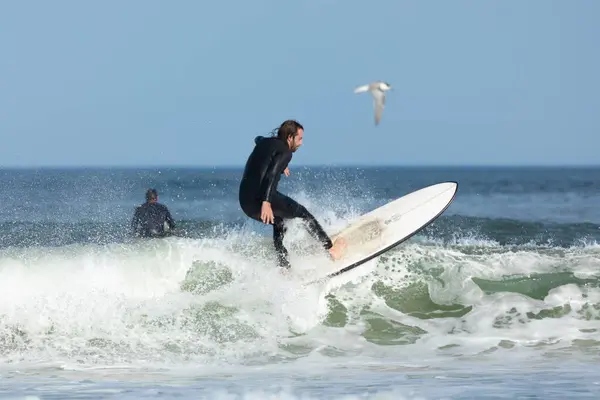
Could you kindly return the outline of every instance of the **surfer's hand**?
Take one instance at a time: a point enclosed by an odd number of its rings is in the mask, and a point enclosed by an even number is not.
[[[287,166],[284,171],[284,174],[289,177],[290,173],[289,169]]]
[[[262,201],[261,212],[261,219],[263,223],[268,224],[273,224],[274,222],[274,217],[270,203],[266,201]]]

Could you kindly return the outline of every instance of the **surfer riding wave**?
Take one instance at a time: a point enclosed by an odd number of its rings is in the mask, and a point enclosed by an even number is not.
[[[344,239],[338,239],[333,243],[318,221],[305,207],[289,197],[280,193],[277,189],[281,174],[289,175],[288,165],[292,158],[293,154],[302,144],[304,129],[301,124],[293,120],[287,120],[281,124],[274,137],[256,136],[255,141],[255,146],[246,163],[239,189],[239,199],[240,205],[245,214],[252,219],[273,225],[273,239],[279,265],[286,268],[290,268],[287,250],[283,244],[285,229],[284,223],[285,219],[300,218],[306,222],[309,231],[323,246],[329,253],[332,259],[336,260],[340,258],[346,245]]]

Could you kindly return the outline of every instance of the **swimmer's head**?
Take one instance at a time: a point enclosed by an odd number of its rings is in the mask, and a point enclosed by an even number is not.
[[[147,202],[156,202],[158,199],[158,194],[156,189],[148,189],[145,196]]]

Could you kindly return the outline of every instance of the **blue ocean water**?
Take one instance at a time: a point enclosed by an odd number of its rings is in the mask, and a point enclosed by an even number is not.
[[[275,267],[270,228],[245,218],[236,201],[241,169],[58,169],[0,170],[0,188],[3,195],[0,211],[0,398],[214,398],[229,399],[382,398],[399,399],[534,398],[597,397],[599,393],[600,297],[600,168],[398,167],[292,167],[290,177],[281,177],[280,190],[301,202],[321,220],[328,231],[336,230],[360,214],[424,186],[448,180],[460,183],[456,199],[441,217],[415,237],[345,279],[309,287],[279,273]],[[166,239],[140,240],[130,238],[129,225],[134,209],[150,186],[159,190],[159,201],[168,206],[177,222],[177,235]],[[311,243],[300,224],[291,224],[286,241],[293,254]]]

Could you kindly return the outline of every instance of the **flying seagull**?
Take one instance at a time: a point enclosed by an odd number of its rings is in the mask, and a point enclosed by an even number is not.
[[[381,118],[385,103],[385,91],[390,90],[392,85],[382,81],[376,81],[366,85],[357,87],[353,92],[357,94],[369,91],[372,95],[374,99],[375,125],[378,125],[381,119]]]

